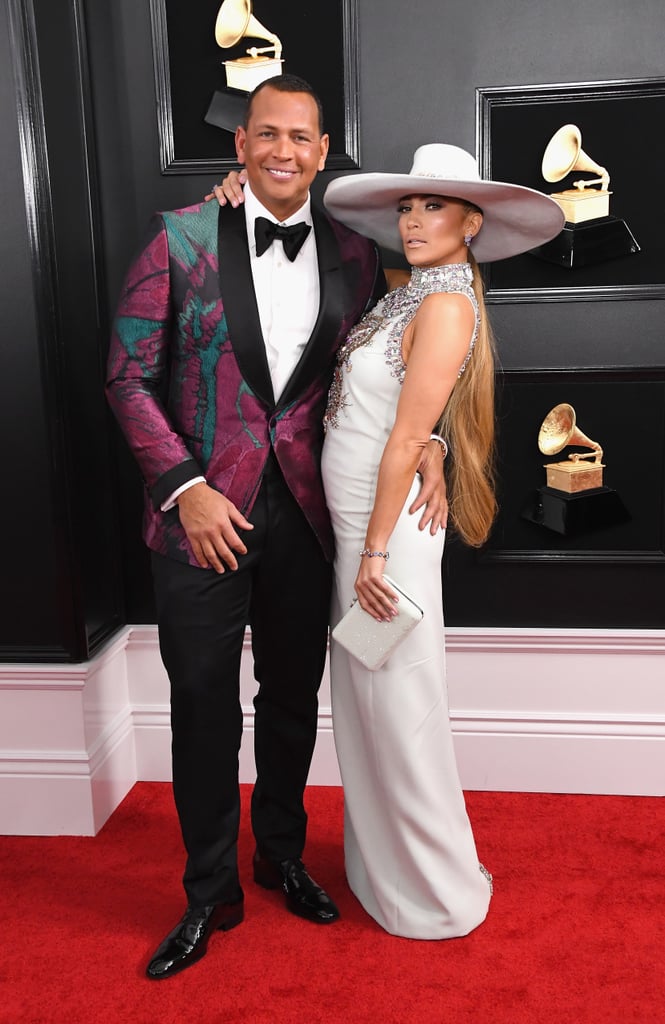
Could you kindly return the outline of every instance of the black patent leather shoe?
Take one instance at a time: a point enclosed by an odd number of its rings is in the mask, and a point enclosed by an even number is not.
[[[146,970],[147,977],[154,980],[165,979],[185,969],[202,958],[205,954],[211,933],[216,929],[229,930],[242,922],[244,915],[244,905],[241,899],[234,903],[211,905],[198,908],[188,907],[182,919],[173,931],[163,941],[150,961]]]
[[[300,858],[291,859],[276,863],[264,857],[257,850],[253,858],[254,879],[256,883],[267,889],[282,889],[285,895],[287,908],[294,914],[316,923],[331,923],[339,918],[339,910],[324,890],[311,878]]]

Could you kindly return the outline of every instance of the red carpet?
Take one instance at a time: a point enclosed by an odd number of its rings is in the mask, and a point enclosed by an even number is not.
[[[169,785],[139,783],[96,838],[0,837],[3,890],[0,1020],[3,1024],[324,1024],[505,1024],[590,1024],[665,1021],[664,918],[665,801],[658,799],[469,792],[466,796],[481,859],[494,874],[495,894],[487,921],[466,939],[421,943],[387,936],[365,915],[345,885],[341,845],[342,797],[339,789],[309,789],[310,836],[305,860],[313,874],[337,899],[343,920],[325,928],[297,919],[283,909],[280,895],[256,888],[249,873],[252,845],[248,827],[246,786],[240,856],[246,900],[246,923],[227,934],[214,933],[206,958],[175,978],[155,984],[142,976],[148,956],[184,910],[180,887],[182,851]]]

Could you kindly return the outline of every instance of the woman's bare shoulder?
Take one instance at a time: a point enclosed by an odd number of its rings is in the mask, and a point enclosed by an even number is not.
[[[450,292],[435,292],[424,297],[417,311],[417,316],[421,321],[428,320],[433,317],[441,317],[452,322],[459,320],[464,321],[474,318],[475,314],[471,303],[468,297],[462,293]]]

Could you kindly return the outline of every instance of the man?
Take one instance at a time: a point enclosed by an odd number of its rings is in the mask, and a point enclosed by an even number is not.
[[[308,84],[290,75],[262,82],[249,99],[245,124],[236,131],[237,156],[249,175],[244,209],[207,203],[153,217],[144,249],[130,268],[119,304],[109,354],[107,395],[141,470],[147,490],[143,537],[151,550],[161,653],[171,684],[173,787],[187,858],[183,882],[187,897],[186,914],[157,950],[147,968],[148,978],[165,979],[202,958],[214,929],[230,930],[243,920],[243,893],[236,864],[239,815],[238,753],[243,729],[238,678],[245,627],[250,623],[257,689],[254,705],[256,779],[250,814],[256,843],[252,873],[259,886],[283,889],[288,910],[316,923],[332,923],[340,914],[331,899],[307,872],[302,860],[307,822],[303,797],[316,736],[317,694],[325,663],[331,579],[332,535],[320,477],[321,424],[336,349],[351,326],[386,288],[376,246],[311,206],[308,188],[325,164],[329,141],[323,131],[320,103]]]

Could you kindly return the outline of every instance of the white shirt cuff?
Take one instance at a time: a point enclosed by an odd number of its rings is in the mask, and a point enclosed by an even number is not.
[[[205,477],[201,476],[196,477],[191,479],[174,491],[160,506],[161,511],[165,512],[171,509],[176,504],[176,500],[179,495],[194,485],[201,482],[206,483]]]

